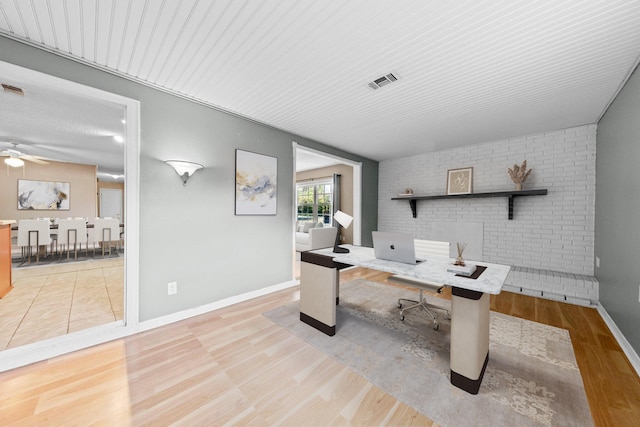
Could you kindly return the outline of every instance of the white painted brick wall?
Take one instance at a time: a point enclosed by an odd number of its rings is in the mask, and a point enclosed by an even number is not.
[[[484,223],[483,257],[486,261],[536,269],[593,276],[595,195],[596,124],[516,138],[491,142],[379,162],[379,230],[411,233],[417,238],[428,239],[432,222],[463,221]],[[524,185],[525,189],[548,189],[548,195],[519,198],[515,199],[514,220],[507,220],[507,198],[417,201],[417,219],[412,217],[408,202],[390,200],[409,186],[417,195],[445,194],[447,170],[473,166],[473,192],[485,192],[511,190],[514,186],[506,169],[525,160],[534,171]],[[542,291],[597,301],[598,295],[597,281],[580,288],[572,279],[551,283],[545,283]]]

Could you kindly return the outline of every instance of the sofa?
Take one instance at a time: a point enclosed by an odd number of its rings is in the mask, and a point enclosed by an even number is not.
[[[295,235],[295,239],[296,251],[300,252],[310,250],[331,247],[334,245],[336,237],[337,229],[336,227],[323,227],[321,223],[318,223],[321,225],[311,224],[313,225],[303,224],[298,226]]]

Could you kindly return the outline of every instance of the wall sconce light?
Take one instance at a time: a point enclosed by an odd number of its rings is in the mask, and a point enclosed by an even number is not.
[[[7,158],[3,161],[9,166],[14,167],[20,167],[24,166],[24,162],[21,158],[11,156]]]
[[[341,228],[348,228],[353,220],[353,217],[339,210],[335,212],[333,219],[338,223],[337,232],[336,238],[333,251],[335,253],[350,253],[349,249],[340,247],[339,246],[341,232]]]
[[[186,185],[188,179],[197,171],[203,168],[203,165],[197,163],[185,161],[173,160],[166,160],[165,163],[166,163],[174,168],[176,172],[181,178],[183,182],[183,185]]]

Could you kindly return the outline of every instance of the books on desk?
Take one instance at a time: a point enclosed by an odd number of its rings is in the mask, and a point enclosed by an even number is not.
[[[471,276],[476,270],[476,266],[477,265],[468,263],[463,266],[457,265],[449,265],[446,271],[456,274],[464,276]]]

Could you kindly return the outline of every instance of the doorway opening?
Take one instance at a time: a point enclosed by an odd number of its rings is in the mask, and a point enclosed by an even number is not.
[[[130,334],[136,331],[138,326],[138,288],[139,226],[138,208],[139,200],[139,102],[135,100],[8,63],[0,62],[0,75],[5,79],[34,88],[53,88],[66,94],[70,98],[81,99],[85,107],[110,105],[120,112],[118,123],[121,127],[125,145],[119,161],[124,167],[124,206],[120,206],[121,216],[126,219],[127,238],[125,244],[123,273],[124,277],[121,300],[122,312],[120,320],[110,321],[78,330],[68,330],[66,334],[50,337],[0,351],[0,371],[6,370],[43,360]],[[53,162],[64,162],[73,163],[72,154],[62,141],[54,136],[53,129],[49,134],[45,128],[38,136],[33,134],[34,125],[29,136],[23,135],[14,130],[11,136],[34,142],[26,148],[33,154],[49,158]],[[82,184],[79,182],[71,187],[70,194],[71,202],[76,204],[81,201],[74,198]],[[96,207],[96,179],[94,178],[92,195],[86,203]],[[23,125],[29,119],[16,116],[8,116],[7,124],[24,120]],[[54,126],[73,134],[72,126],[66,127],[59,120]],[[20,217],[20,213],[14,208],[15,212],[9,211],[1,216]],[[57,215],[70,216],[63,212]],[[40,269],[45,269],[50,266],[44,265]],[[49,210],[46,216],[52,216]],[[33,216],[45,216],[41,213]],[[83,115],[78,111],[78,117]],[[37,150],[43,150],[41,155]]]
[[[99,203],[98,207],[99,217],[117,218],[121,223],[123,219],[122,205],[123,195],[121,190],[116,188],[100,188],[99,197]]]
[[[293,142],[294,162],[294,203],[293,243],[294,265],[293,278],[299,278],[299,260],[300,254],[296,249],[296,239],[300,222],[305,220],[317,223],[322,221],[323,226],[332,226],[332,212],[337,208],[354,217],[351,227],[343,231],[343,243],[361,245],[361,226],[362,163],[351,160],[306,147]],[[333,186],[339,186],[339,192],[334,192]]]

